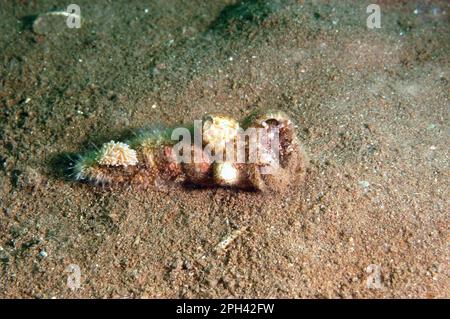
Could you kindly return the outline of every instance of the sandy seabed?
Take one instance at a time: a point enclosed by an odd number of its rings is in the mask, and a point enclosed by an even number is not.
[[[43,298],[113,297],[152,298],[280,297],[299,298],[449,298],[448,239],[448,173],[450,8],[447,1],[377,1],[381,9],[381,29],[368,29],[365,1],[207,1],[113,1],[109,3],[79,0],[82,19],[81,29],[69,29],[56,17],[45,16],[36,24],[37,15],[66,8],[64,1],[3,1],[0,13],[0,168],[1,195],[0,228],[0,297]],[[167,185],[158,189],[115,188],[103,189],[71,180],[67,169],[76,155],[112,139],[118,140],[138,128],[161,124],[172,125],[201,118],[205,113],[218,113],[240,118],[257,109],[281,109],[296,121],[297,134],[311,161],[305,179],[281,194],[263,194],[223,188],[192,189]],[[74,278],[74,269],[80,269],[79,287],[66,283]]]

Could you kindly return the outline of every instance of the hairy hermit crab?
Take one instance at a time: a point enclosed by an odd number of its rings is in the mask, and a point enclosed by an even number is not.
[[[125,142],[111,141],[103,144],[101,148],[80,156],[73,166],[74,175],[77,180],[83,180],[102,185],[121,185],[128,184],[142,186],[156,186],[162,182],[169,182],[202,187],[211,187],[220,186],[259,191],[281,190],[304,175],[307,159],[295,134],[294,125],[288,116],[279,110],[263,113],[254,113],[240,122],[228,116],[208,115],[190,125],[154,130],[142,130],[136,137]]]

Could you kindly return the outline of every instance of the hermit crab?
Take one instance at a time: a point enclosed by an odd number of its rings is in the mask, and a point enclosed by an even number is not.
[[[75,179],[99,185],[118,185],[157,186],[162,183],[172,183],[202,187],[226,187],[258,191],[281,191],[304,175],[307,164],[307,158],[296,136],[294,124],[284,112],[278,111],[256,112],[240,121],[224,115],[208,115],[192,124],[154,130],[143,130],[130,140],[122,142],[111,141],[103,144],[100,148],[80,156],[73,166],[73,175]]]

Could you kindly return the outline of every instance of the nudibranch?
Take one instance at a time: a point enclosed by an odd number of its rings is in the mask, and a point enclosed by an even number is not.
[[[262,113],[254,113],[240,122],[230,117],[221,115],[207,115],[200,121],[194,121],[194,125],[142,131],[134,138],[124,142],[109,141],[99,148],[83,155],[74,163],[73,172],[76,179],[102,185],[119,185],[156,186],[162,182],[168,182],[203,187],[212,187],[219,186],[258,191],[275,191],[284,189],[295,180],[304,175],[307,164],[307,158],[296,136],[294,124],[286,114],[280,111],[273,111]]]

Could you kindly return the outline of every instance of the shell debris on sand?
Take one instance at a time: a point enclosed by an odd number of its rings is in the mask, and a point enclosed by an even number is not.
[[[66,31],[66,32],[71,30],[67,25],[67,20],[70,18],[74,18],[81,21],[81,15],[74,12],[62,11],[53,11],[42,13],[37,16],[33,22],[32,27],[33,32],[39,35],[44,35],[57,34]]]
[[[248,226],[244,226],[240,228],[233,231],[224,238],[223,240],[218,243],[215,249],[217,252],[224,251],[229,247],[231,243],[235,241],[240,235],[248,229]]]

